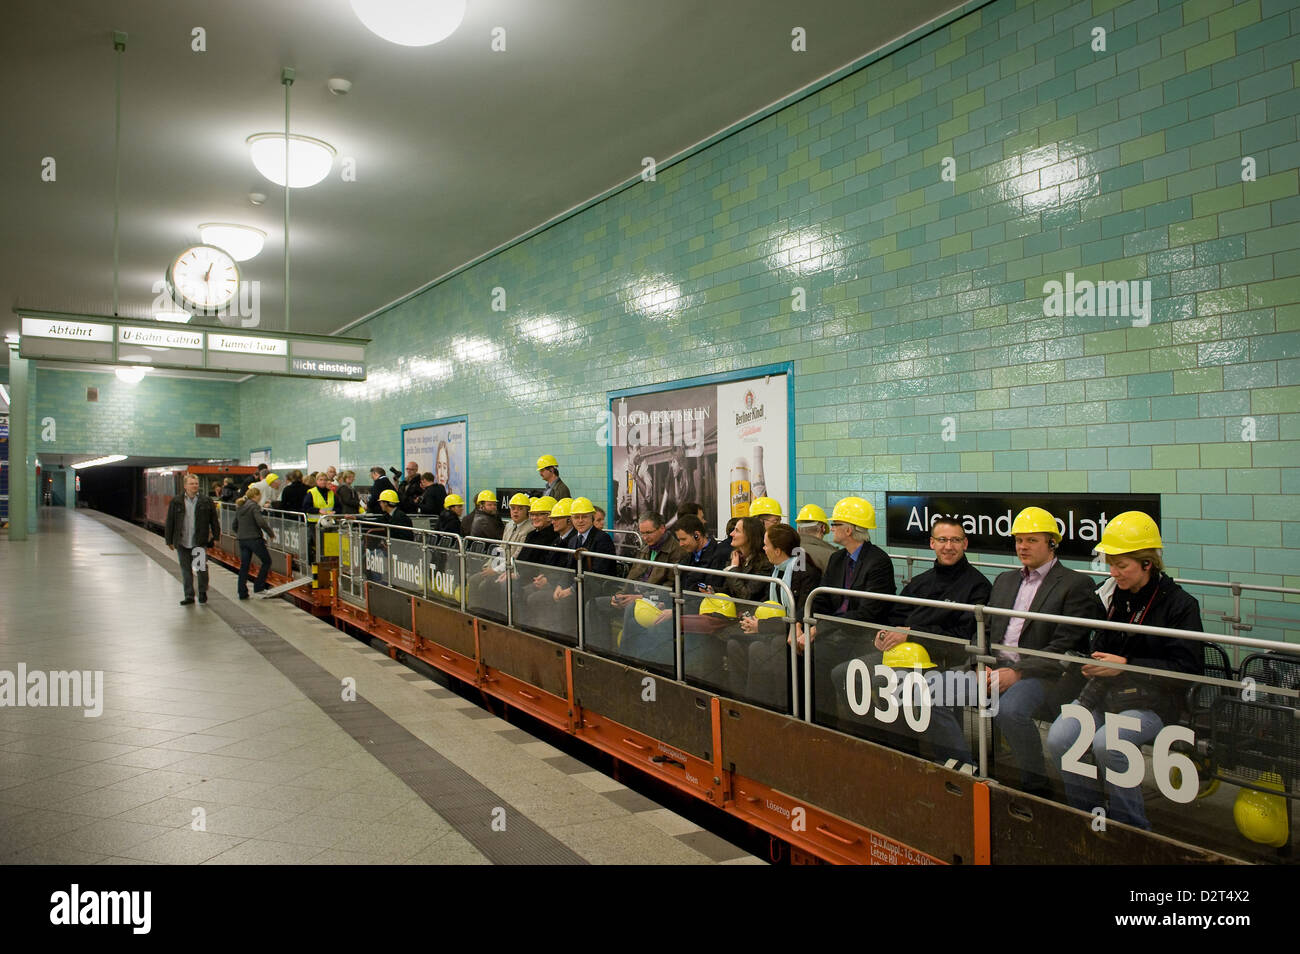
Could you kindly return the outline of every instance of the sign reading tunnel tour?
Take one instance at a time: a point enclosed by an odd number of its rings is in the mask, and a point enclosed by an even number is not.
[[[26,358],[85,362],[146,367],[220,371],[363,381],[367,375],[364,339],[244,329],[203,328],[186,325],[113,318],[102,316],[14,310],[21,317],[20,356]]]
[[[889,492],[886,496],[886,529],[888,542],[893,545],[928,548],[931,523],[941,515],[960,519],[968,538],[970,551],[1005,555],[1013,551],[1015,545],[1009,535],[1014,517],[1026,507],[1042,507],[1052,514],[1062,535],[1057,555],[1071,559],[1090,560],[1106,524],[1120,513],[1132,510],[1144,511],[1160,524],[1160,495],[1150,494],[1072,494],[1056,493],[1034,494],[941,492],[935,493]]]

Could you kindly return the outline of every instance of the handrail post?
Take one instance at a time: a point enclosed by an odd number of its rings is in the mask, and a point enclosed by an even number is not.
[[[806,598],[804,610],[804,630],[805,636],[804,659],[804,722],[811,724],[813,720],[812,683],[812,645],[811,630],[813,623],[812,603],[819,588],[814,588]]]
[[[583,556],[586,551],[578,550],[575,554],[576,573],[575,578],[575,597],[577,613],[577,636],[579,649],[585,649],[584,612]]]
[[[431,568],[429,558],[429,546],[427,538],[422,533],[419,538],[419,544],[421,557],[420,561],[421,573],[421,583],[423,595],[423,600],[430,601],[430,589],[429,584]]]
[[[465,543],[464,537],[457,533],[459,577],[460,583],[458,588],[460,594],[459,601],[461,612],[467,612],[468,585]]]
[[[507,613],[507,626],[514,627],[513,611],[513,580],[514,554],[510,542],[502,541],[505,545],[505,578]]]
[[[989,717],[987,708],[988,698],[987,673],[985,658],[988,654],[986,625],[982,605],[976,603],[974,612],[976,627],[976,644],[978,652],[976,657],[977,695],[980,705],[977,719],[978,737],[978,771],[981,778],[988,778]]]
[[[684,680],[684,635],[682,631],[682,627],[684,600],[681,589],[680,564],[673,564],[674,583],[673,596],[674,614],[673,625],[675,656],[675,672],[676,680],[680,682]]]

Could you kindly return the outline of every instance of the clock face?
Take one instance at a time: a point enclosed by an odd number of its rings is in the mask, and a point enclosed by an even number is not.
[[[215,311],[227,305],[238,291],[240,276],[235,260],[222,249],[208,245],[197,245],[184,250],[169,267],[167,278],[168,287],[173,299],[182,306],[203,311]]]

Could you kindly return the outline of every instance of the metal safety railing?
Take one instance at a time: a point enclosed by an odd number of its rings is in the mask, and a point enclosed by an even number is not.
[[[296,570],[303,570],[308,566],[309,554],[309,538],[306,513],[263,508],[262,515],[270,528],[271,536],[267,543],[268,547],[290,554],[294,557]],[[238,508],[230,503],[217,502],[222,535],[235,536],[235,518]]]
[[[717,676],[717,662],[692,662],[717,653],[694,652],[705,639],[715,638],[699,620],[702,600],[716,595],[722,608],[761,603],[703,591],[685,592],[682,586],[683,575],[717,578],[719,582],[740,581],[776,588],[785,606],[795,607],[794,593],[784,581],[769,577],[554,546],[456,535],[354,519],[321,517],[321,529],[340,529],[339,595],[358,606],[365,606],[365,582],[388,586],[473,613],[555,637],[589,651],[636,662],[661,663],[664,674],[688,683],[700,673],[692,671],[711,666],[711,675]],[[656,600],[662,614],[670,606],[673,614],[640,629],[655,631],[658,640],[671,641],[669,660],[651,659],[614,647],[612,633],[620,615],[624,620],[619,642],[635,620],[636,599]],[[654,585],[586,568],[587,558],[623,568],[643,567],[666,572],[672,581]],[[779,616],[782,651],[788,646],[790,700],[797,698],[792,614]],[[544,606],[547,591],[555,604],[572,599],[572,626]],[[534,562],[550,555],[573,566]],[[704,642],[704,650],[723,648]],[[543,577],[546,583],[526,589]]]
[[[999,652],[1051,660],[1063,667],[1092,664],[1092,658],[990,642],[988,632],[990,618],[998,616],[1052,624],[1144,634],[1192,641],[1203,644],[1226,644],[1293,657],[1300,662],[1300,646],[1268,640],[1150,626],[1099,619],[1032,612],[975,604],[968,604],[849,589],[819,586],[809,592],[803,608],[802,627],[809,635],[818,623],[873,631],[898,631],[898,625],[814,612],[813,607],[819,595],[859,601],[866,600],[972,614],[975,626],[975,639],[970,641],[919,631],[912,635],[961,645],[975,671],[981,715],[989,708],[988,667],[997,665]],[[1195,686],[1242,690],[1242,682],[1131,664],[1107,663],[1106,668],[1143,674]],[[804,693],[804,721],[814,722],[814,673],[827,669],[816,665],[816,637],[803,641]],[[978,773],[987,778],[990,735],[987,718],[977,718]],[[1294,701],[1300,698],[1296,687],[1252,685],[1250,690]],[[859,652],[840,661],[870,658],[866,644],[858,647]],[[855,691],[851,685],[830,687],[837,696],[842,687],[847,694]]]
[[[1231,611],[1214,613],[1235,634],[1251,631],[1255,626],[1244,621],[1242,610],[1242,598],[1248,591],[1286,596],[1300,596],[1300,588],[1261,584],[1193,579],[1171,576],[1172,580],[1182,586],[1189,586],[1228,590],[1233,602]],[[905,584],[912,579],[914,566],[917,562],[930,563],[934,556],[889,553],[890,559],[904,561],[905,568],[902,579]],[[1020,563],[1001,563],[967,559],[972,566],[1000,571],[1021,569]],[[1089,567],[1075,571],[1103,580],[1111,575],[1107,570]]]

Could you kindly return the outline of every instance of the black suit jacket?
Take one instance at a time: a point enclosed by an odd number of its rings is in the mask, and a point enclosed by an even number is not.
[[[600,559],[589,554],[607,554],[614,557],[616,551],[612,538],[604,531],[593,526],[588,532],[584,547],[583,566],[584,572],[615,576],[619,573],[618,564],[612,560]],[[569,544],[577,551],[579,536],[576,531]]]
[[[1105,611],[1096,594],[1093,581],[1085,575],[1065,567],[1058,561],[1044,578],[1029,608],[1031,612],[1097,619],[1105,618]],[[1019,647],[1062,653],[1071,651],[1087,654],[1092,627],[1086,625],[1059,624],[1027,619],[1020,633]],[[1023,578],[1020,570],[1008,570],[998,576],[994,582],[988,606],[1012,609]],[[1030,656],[1021,656],[1019,660],[1011,665],[1022,677],[1059,678],[1063,671],[1057,661]],[[995,616],[990,623],[989,636],[991,643],[1003,642],[1011,617]]]
[[[860,551],[853,576],[847,588],[889,594],[896,594],[895,574],[891,559],[882,549],[870,542],[864,542]],[[890,619],[892,604],[884,601],[850,597],[845,618],[868,622],[885,623]],[[821,579],[821,586],[845,588],[845,565],[849,558],[848,551],[840,549],[831,555]],[[822,593],[814,601],[813,610],[815,614],[838,615],[837,610],[842,601],[842,597]]]

